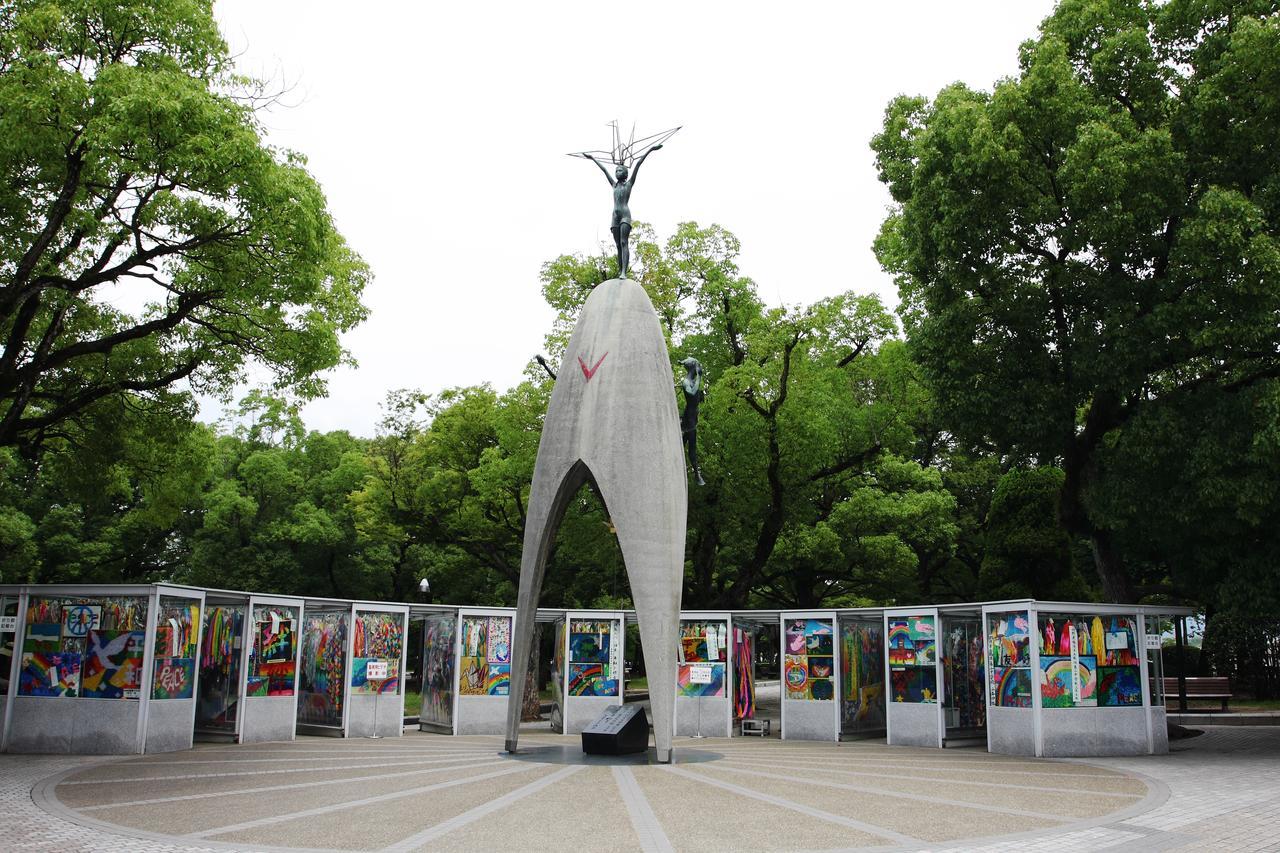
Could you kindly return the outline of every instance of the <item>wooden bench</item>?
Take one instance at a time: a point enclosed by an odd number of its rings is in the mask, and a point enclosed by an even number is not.
[[[1227,677],[1186,677],[1186,695],[1189,702],[1194,699],[1220,700],[1222,712],[1228,711],[1228,703],[1232,695]],[[1167,677],[1163,679],[1165,699],[1167,704],[1178,702],[1179,692],[1178,678]]]

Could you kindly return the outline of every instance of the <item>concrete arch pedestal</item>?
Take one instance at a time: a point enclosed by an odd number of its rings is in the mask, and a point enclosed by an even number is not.
[[[681,597],[687,506],[687,478],[675,399],[672,367],[656,312],[643,288],[631,280],[613,279],[598,285],[585,303],[563,359],[544,423],[531,489],[524,538],[507,721],[506,750],[513,753],[517,747],[522,697],[536,613],[548,557],[566,505],[589,479],[603,498],[617,533],[634,600],[648,675],[657,758],[664,763],[670,760],[675,691],[676,644]]]

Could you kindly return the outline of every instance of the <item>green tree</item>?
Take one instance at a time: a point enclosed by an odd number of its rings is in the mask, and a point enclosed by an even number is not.
[[[1105,595],[1129,602],[1147,590],[1125,559],[1122,522],[1097,500],[1109,477],[1107,449],[1153,408],[1190,407],[1221,394],[1242,395],[1280,374],[1280,146],[1280,19],[1275,2],[1064,0],[1020,52],[1020,72],[986,94],[956,83],[933,98],[901,97],[892,102],[872,148],[895,205],[876,244],[880,261],[897,279],[908,336],[950,428],[972,442],[988,441],[1003,454],[1063,469],[1058,514],[1066,531],[1089,541]],[[1147,490],[1144,501],[1160,501],[1160,493]]]
[[[208,0],[16,0],[0,7],[0,419],[0,446],[24,446],[32,453],[103,399],[131,395],[182,414],[187,388],[223,395],[239,382],[247,360],[268,368],[278,387],[306,397],[324,391],[320,373],[347,358],[337,337],[366,316],[360,297],[368,271],[335,230],[323,196],[298,155],[265,145],[258,118],[262,85],[234,74]]]
[[[1065,475],[1059,468],[1013,469],[1000,477],[995,487],[983,532],[983,555],[980,573],[982,598],[1005,599],[1028,597],[1050,600],[1089,600],[1092,596],[1072,561],[1072,541],[1059,524],[1057,508]]]
[[[45,455],[39,462],[24,458],[11,447],[0,453],[0,575],[8,582],[132,583],[172,579],[182,568],[187,557],[186,527],[200,506],[202,489],[209,476],[215,441],[211,428],[172,418],[171,413],[132,396],[101,400],[78,420],[68,439],[60,440],[58,452]]]
[[[344,432],[306,432],[295,408],[276,398],[252,393],[238,412],[243,421],[233,434],[220,437],[213,461],[213,474],[203,494],[197,520],[188,533],[191,551],[181,578],[201,585],[340,597],[371,598],[402,597],[389,578],[385,554],[359,535],[351,495],[363,488],[370,474],[364,443]]]

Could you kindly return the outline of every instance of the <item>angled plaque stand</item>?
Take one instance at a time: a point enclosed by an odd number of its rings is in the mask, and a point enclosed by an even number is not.
[[[589,755],[623,755],[643,752],[648,748],[649,728],[643,707],[638,704],[612,706],[581,732],[582,752]]]
[[[648,676],[657,760],[670,762],[676,675],[676,649],[683,571],[687,505],[686,472],[670,362],[658,317],[643,287],[631,280],[613,279],[598,285],[585,303],[563,359],[543,427],[526,517],[507,720],[506,750],[515,753],[534,622],[547,562],[566,505],[586,482],[593,481],[616,529],[634,600]]]

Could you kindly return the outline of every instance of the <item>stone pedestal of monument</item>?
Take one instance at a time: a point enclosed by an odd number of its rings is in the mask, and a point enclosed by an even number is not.
[[[673,372],[658,317],[643,287],[630,280],[612,279],[597,286],[585,303],[563,359],[543,427],[527,513],[512,658],[511,697],[508,708],[506,749],[516,751],[523,694],[536,611],[547,561],[566,505],[586,482],[593,481],[609,512],[626,566],[638,620],[649,686],[657,760],[670,761],[675,689],[676,647],[682,583],[687,505],[687,479],[674,392]]]

